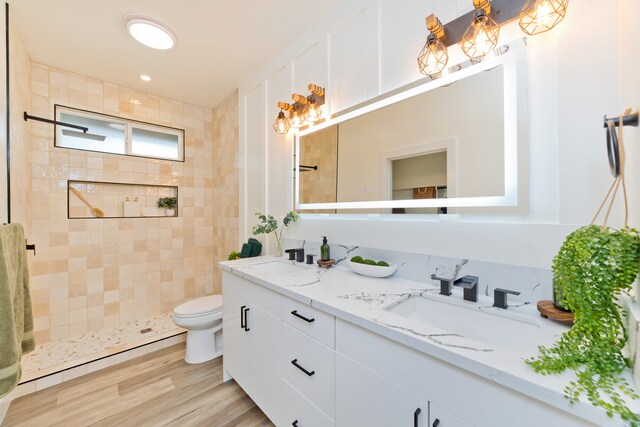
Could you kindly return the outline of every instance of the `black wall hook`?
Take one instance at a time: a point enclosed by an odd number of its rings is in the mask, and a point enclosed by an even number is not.
[[[605,114],[604,119],[604,127],[606,128],[607,150],[609,163],[611,172],[614,178],[617,178],[620,174],[620,151],[617,130],[620,125],[620,117],[614,117],[608,118]],[[622,116],[622,126],[632,126],[637,127],[639,123],[639,113],[638,111]]]

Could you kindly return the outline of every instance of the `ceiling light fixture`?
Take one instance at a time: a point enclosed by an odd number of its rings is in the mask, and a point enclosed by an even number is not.
[[[568,4],[568,0],[528,0],[520,15],[519,24],[523,32],[529,35],[536,35],[550,30],[556,26],[565,17]]]
[[[176,37],[174,31],[167,25],[155,18],[148,15],[135,13],[125,15],[124,20],[129,34],[137,41],[144,45],[155,49],[164,50],[172,48],[176,41]]]
[[[148,82],[151,81],[151,77],[147,75],[143,74],[139,76],[141,80],[146,81],[144,82]]]

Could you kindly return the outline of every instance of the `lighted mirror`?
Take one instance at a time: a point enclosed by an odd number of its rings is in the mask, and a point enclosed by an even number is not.
[[[465,68],[434,81],[429,81],[380,99],[331,119],[326,123],[300,132],[296,138],[296,209],[311,213],[349,213],[353,209],[368,213],[419,214],[475,213],[489,212],[488,208],[501,207],[497,211],[511,212],[526,205],[526,157],[526,131],[524,46],[517,44],[501,55],[476,65]]]

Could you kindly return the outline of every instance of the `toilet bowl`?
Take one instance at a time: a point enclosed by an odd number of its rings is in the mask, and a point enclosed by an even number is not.
[[[196,364],[206,362],[222,355],[222,341],[221,337],[222,323],[222,308],[223,300],[222,295],[211,295],[188,301],[176,307],[173,312],[173,321],[178,326],[187,329],[186,349],[185,362],[192,364]]]

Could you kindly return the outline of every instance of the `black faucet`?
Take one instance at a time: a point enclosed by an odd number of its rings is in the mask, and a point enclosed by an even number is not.
[[[494,302],[493,306],[498,308],[507,309],[508,306],[507,301],[507,295],[509,294],[516,295],[520,295],[520,292],[498,288],[494,288]]]
[[[289,254],[289,260],[293,261],[294,260],[298,262],[304,262],[304,248],[299,248],[295,249],[288,249],[284,252]]]
[[[468,275],[454,281],[453,285],[463,287],[463,297],[465,301],[477,302],[478,291],[479,283],[479,278],[476,276],[472,276]]]
[[[435,274],[432,274],[431,277],[432,280],[436,280],[440,281],[440,293],[441,295],[450,296],[451,294],[451,287],[454,281],[453,279],[446,279],[437,277]]]

